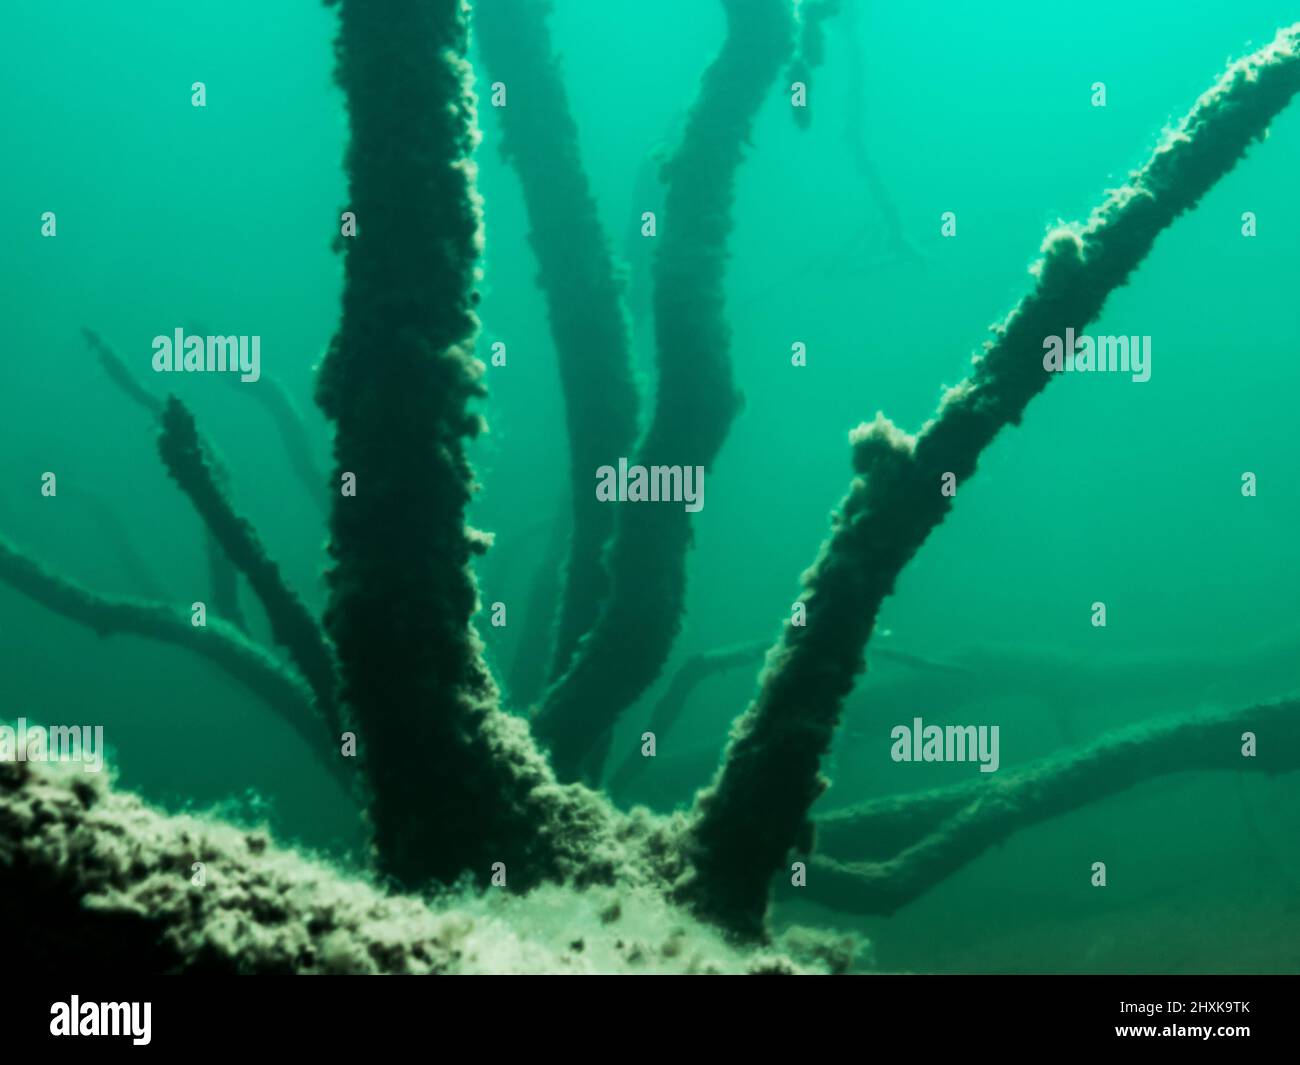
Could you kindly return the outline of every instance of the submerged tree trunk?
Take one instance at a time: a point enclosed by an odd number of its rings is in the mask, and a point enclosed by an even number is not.
[[[520,722],[503,714],[471,620],[479,601],[469,561],[488,541],[466,527],[465,513],[474,485],[465,445],[481,426],[469,404],[482,395],[481,366],[471,352],[477,331],[475,273],[481,248],[480,209],[470,155],[478,140],[467,50],[468,10],[460,0],[342,0],[336,76],[346,95],[352,135],[346,163],[356,235],[342,238],[345,269],[342,322],[321,369],[317,399],[336,428],[327,628],[337,651],[345,725],[352,723],[370,794],[369,811],[379,869],[412,888],[433,880],[450,883],[466,873],[484,883],[499,865],[519,887],[557,873],[562,849],[580,842],[591,825],[565,808],[572,800],[598,822],[594,801],[554,789],[550,773]]]

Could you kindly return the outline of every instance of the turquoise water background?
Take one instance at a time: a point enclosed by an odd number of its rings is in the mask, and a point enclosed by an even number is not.
[[[774,85],[738,180],[728,291],[736,379],[746,398],[697,516],[686,625],[667,673],[692,652],[775,636],[850,478],[847,431],[879,410],[915,432],[987,334],[1023,291],[1046,226],[1087,216],[1234,58],[1266,43],[1297,9],[1277,3],[870,4],[830,22],[827,60],[811,79],[811,129],[796,129],[782,86]],[[1000,724],[1003,768],[1146,717],[1290,694],[1300,653],[1300,434],[1296,434],[1300,109],[1292,106],[1250,156],[1167,234],[1090,331],[1152,337],[1152,380],[1081,374],[1055,382],[987,453],[952,513],[901,578],[872,645],[970,669],[962,682],[882,661],[852,697],[825,805],[967,779],[971,765],[901,766],[888,761],[889,728],[912,719]],[[262,368],[293,392],[326,467],[328,432],[312,401],[313,371],[337,322],[342,263],[330,248],[345,201],[346,114],[331,78],[334,13],[307,1],[95,4],[53,1],[9,11],[0,72],[0,284],[5,308],[0,387],[0,531],[52,566],[101,592],[137,594],[98,504],[107,504],[167,595],[186,604],[208,594],[202,527],[157,460],[150,422],[111,386],[79,337],[82,325],[99,332],[152,387],[150,340],[179,326],[262,337]],[[1300,790],[1296,778],[1220,773],[1164,779],[1017,835],[890,920],[859,921],[827,914],[782,891],[780,918],[857,928],[873,938],[876,963],[891,970],[1300,970]],[[270,819],[282,836],[353,858],[361,838],[356,811],[284,725],[231,681],[182,651],[131,638],[101,640],[0,586],[0,717],[103,723],[123,784],[173,809],[218,804]],[[478,569],[484,601],[523,602],[569,488],[559,382],[517,177],[499,158],[497,116],[483,106],[479,181],[486,208],[481,342],[506,341],[509,365],[488,371],[487,434],[472,449],[482,488],[469,519],[498,538]],[[645,299],[640,212],[654,208],[653,158],[673,134],[724,31],[720,6],[699,0],[559,2],[552,23],[602,220],[630,275],[629,303]],[[199,375],[165,381],[191,404],[232,470],[235,497],[301,595],[321,607],[324,529],[262,408],[223,383]],[[697,688],[663,762],[630,796],[665,808],[687,801],[694,779],[668,756],[720,746],[753,689],[753,670],[735,669]],[[916,255],[882,261],[883,213],[855,169],[845,124],[853,114]],[[495,631],[479,623],[500,676],[521,653],[517,625]],[[656,689],[621,721],[617,757],[635,749]],[[651,332],[639,321],[634,354],[647,398],[654,384]],[[1107,861],[1109,887],[1089,887],[1092,861]],[[40,496],[42,472],[58,473],[58,498]],[[43,211],[57,212],[58,238],[40,237]],[[1241,472],[1257,473],[1258,497],[1242,498]],[[807,344],[808,366],[790,366],[791,343]],[[207,107],[190,106],[192,82],[206,82]],[[940,236],[943,211],[957,213],[957,236]],[[1257,214],[1258,236],[1241,236],[1242,212]],[[852,98],[854,56],[863,64],[862,98]],[[1089,623],[1096,600],[1108,604],[1104,630]],[[1106,83],[1107,106],[1090,105],[1095,81]],[[245,591],[256,633],[266,628]]]

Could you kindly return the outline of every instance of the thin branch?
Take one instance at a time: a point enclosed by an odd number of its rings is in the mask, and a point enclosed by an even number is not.
[[[231,563],[225,551],[209,528],[205,528],[205,552],[208,570],[210,607],[216,615],[225,619],[244,631],[249,631],[239,599],[239,588],[236,569]]]
[[[1067,751],[1006,774],[987,775],[959,786],[874,801],[817,818],[817,851],[810,863],[807,897],[841,911],[863,914],[888,914],[925,893],[989,849],[1021,830],[1167,774],[1219,770],[1276,774],[1300,771],[1300,700],[1286,700],[1234,710],[1195,714],[1153,721],[1108,733],[1083,749]],[[1244,734],[1253,733],[1255,755],[1243,757]],[[870,862],[862,858],[892,854]]]
[[[764,640],[712,649],[691,655],[681,666],[664,692],[651,710],[649,728],[658,737],[667,735],[678,721],[690,694],[706,679],[716,674],[744,666],[755,668],[761,663],[763,654],[767,650],[768,641]]]
[[[569,524],[566,515],[557,514],[550,531],[531,537],[533,544],[544,544],[529,583],[519,635],[505,680],[508,697],[507,705],[519,708],[532,706],[547,682],[547,662],[554,657],[545,652],[552,642],[552,630],[555,617],[555,604],[563,594],[562,578]],[[521,540],[526,543],[530,538],[526,532]]]
[[[766,640],[712,649],[692,655],[683,662],[651,711],[648,727],[659,743],[672,731],[679,719],[691,694],[705,680],[721,672],[746,667],[757,670],[769,645]],[[933,661],[909,653],[877,648],[872,655],[924,672],[936,672],[951,676],[966,676],[969,671],[961,667]],[[614,793],[623,789],[651,763],[645,758],[634,752],[609,779],[609,790]],[[702,780],[717,766],[716,758],[696,780]]]
[[[222,375],[222,379],[228,382],[243,395],[248,395],[262,404],[275,425],[291,469],[316,508],[324,514],[328,512],[328,484],[322,470],[318,464],[302,414],[286,387],[274,376],[263,374],[251,388],[236,375]]]
[[[189,609],[163,603],[97,594],[41,565],[0,536],[0,581],[55,613],[87,627],[103,638],[115,634],[135,635],[183,647],[211,661],[274,709],[346,787],[352,783],[323,724],[310,690],[302,678],[234,626],[218,618],[208,617],[205,628],[192,625]]]
[[[341,728],[335,692],[336,684],[333,655],[318,624],[294,591],[285,582],[276,563],[269,558],[252,524],[236,514],[226,493],[216,481],[210,458],[201,442],[191,413],[175,396],[170,397],[162,414],[159,453],[170,474],[185,493],[232,565],[244,575],[266,612],[274,640],[285,649],[310,686],[332,739],[337,739]]]
[[[657,742],[662,741],[676,725],[690,696],[703,681],[716,674],[747,666],[757,668],[768,645],[767,640],[712,649],[691,655],[681,664],[651,711],[648,730],[654,733]],[[647,766],[647,759],[634,752],[627,757],[619,768],[610,778],[608,788],[612,792],[620,791]]]
[[[128,398],[155,418],[161,418],[165,402],[143,385],[121,357],[93,330],[83,326],[81,330],[84,339],[96,356],[110,381]],[[205,555],[208,567],[210,588],[209,597],[213,613],[247,631],[247,625],[240,606],[235,572],[210,533],[205,530]],[[214,451],[212,460],[218,482],[225,488],[229,482],[228,472]]]
[[[89,328],[83,326],[81,330],[83,338],[97,357],[109,380],[118,387],[121,392],[139,406],[155,417],[161,416],[164,401],[143,386],[121,358],[99,335]]]
[[[825,22],[840,12],[843,0],[798,0],[795,7],[797,32],[795,51],[791,59],[788,75],[790,82],[802,82],[811,95],[812,72],[823,63],[825,58]],[[806,104],[802,107],[792,108],[792,114],[797,125],[802,129],[808,128],[811,121],[811,108]]]
[[[79,486],[75,498],[89,509],[96,528],[114,547],[122,572],[129,580],[130,587],[143,598],[156,600],[164,598],[163,589],[115,510],[107,500]]]
[[[860,0],[845,0],[847,7],[847,36],[850,58],[848,75],[846,137],[854,167],[881,214],[885,229],[884,246],[880,254],[885,262],[895,263],[920,260],[921,253],[906,235],[898,208],[867,147],[866,134],[869,124],[866,111],[865,75],[866,67],[859,24]]]

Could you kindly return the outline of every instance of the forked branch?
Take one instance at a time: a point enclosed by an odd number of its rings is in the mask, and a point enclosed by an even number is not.
[[[1043,365],[1043,338],[1082,330],[1096,318],[1110,292],[1124,284],[1150,250],[1157,236],[1233,168],[1300,88],[1300,24],[1281,31],[1271,45],[1234,63],[1124,186],[1111,192],[1083,226],[1059,226],[1046,235],[1032,289],[999,325],[966,380],[946,393],[934,418],[913,438],[880,415],[851,434],[855,478],[833,521],[833,531],[803,579],[807,625],[786,627],[768,662],[757,697],[737,722],[718,777],[698,798],[691,831],[696,875],[680,886],[680,895],[727,925],[752,931],[762,927],[770,878],[793,848],[810,846],[809,810],[826,785],[819,768],[835,733],[844,700],[863,667],[864,652],[879,609],[903,568],[947,514],[952,500],[940,491],[946,473],[963,483],[974,473],[980,455],[1005,426],[1018,424],[1028,403],[1052,378]]]
[[[1196,771],[1229,770],[1274,774],[1300,771],[1300,700],[1286,700],[1239,709],[1156,720],[1110,733],[1081,749],[1067,751],[993,779],[985,777],[960,786],[877,800],[828,814],[817,820],[817,852],[809,865],[808,897],[837,910],[862,914],[888,914],[919,897],[987,850],[1019,831],[1168,774]]]

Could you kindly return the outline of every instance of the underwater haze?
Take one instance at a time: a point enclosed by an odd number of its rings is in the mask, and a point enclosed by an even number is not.
[[[1126,341],[1127,369],[1062,372],[981,454],[976,475],[944,487],[951,511],[892,583],[820,769],[832,783],[810,810],[816,821],[875,800],[958,786],[996,789],[1022,772],[1149,721],[1222,714],[1232,758],[1182,771],[1157,753],[1067,780],[1047,811],[1012,823],[931,885],[885,907],[842,905],[814,891],[819,865],[793,851],[773,873],[768,928],[808,927],[860,937],[854,970],[959,973],[1300,972],[1300,749],[1257,768],[1296,734],[1231,714],[1298,694],[1300,655],[1300,433],[1296,433],[1300,108],[1292,104],[1237,166],[1158,238],[1140,265],[1078,334]],[[1297,12],[1285,2],[888,3],[844,0],[823,16],[824,54],[779,64],[739,141],[721,287],[726,330],[699,343],[725,359],[742,401],[715,456],[688,451],[659,460],[702,470],[699,501],[637,502],[618,470],[641,455],[633,442],[581,477],[571,472],[569,426],[578,408],[599,427],[617,405],[596,370],[561,371],[538,229],[504,122],[529,99],[504,60],[482,52],[472,3],[469,50],[481,140],[473,150],[484,235],[475,284],[484,395],[469,402],[487,426],[465,445],[474,480],[463,519],[493,540],[473,561],[479,601],[471,619],[507,712],[545,720],[575,493],[616,512],[657,507],[683,510],[691,542],[679,629],[646,679],[572,773],[620,807],[689,816],[757,689],[766,651],[798,620],[802,586],[856,473],[849,432],[878,413],[918,434],[1001,320],[1028,291],[1049,228],[1090,217],[1236,58],[1262,49]],[[6,329],[0,411],[0,643],[0,722],[99,725],[114,785],[165,811],[253,825],[344,870],[366,870],[374,842],[357,798],[295,728],[221,664],[172,642],[97,627],[31,592],[15,552],[99,595],[168,603],[192,619],[194,603],[287,661],[258,595],[226,558],[158,452],[158,405],[174,394],[192,414],[229,496],[311,615],[338,636],[327,573],[340,493],[334,421],[316,402],[320,368],[341,321],[350,236],[349,104],[334,74],[340,8],[301,0],[107,4],[52,0],[10,10],[0,78],[0,241]],[[641,432],[660,408],[688,422],[706,410],[707,375],[675,397],[661,383],[655,316],[693,305],[655,296],[657,242],[671,239],[670,161],[729,29],[724,5],[702,0],[557,0],[547,23],[593,202],[619,285]],[[183,337],[246,337],[244,373],[158,370],[179,329]],[[373,522],[380,540],[428,486],[412,473]],[[654,642],[635,624],[612,637],[598,668]],[[773,771],[772,792],[796,791],[797,759]],[[834,858],[849,865],[890,856],[847,844]],[[358,384],[333,402],[363,411],[372,394]],[[394,605],[395,627],[443,606]],[[540,167],[564,167],[562,136]]]

